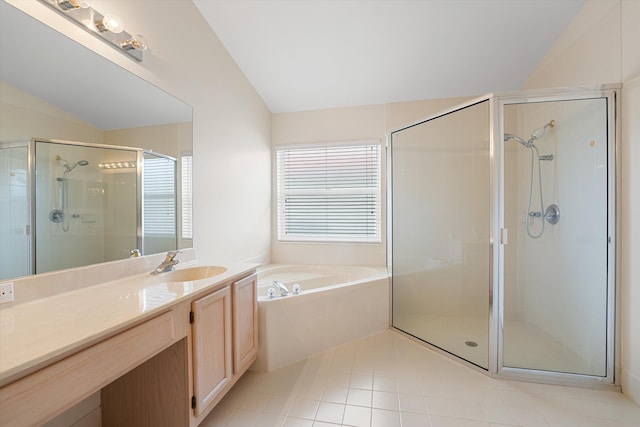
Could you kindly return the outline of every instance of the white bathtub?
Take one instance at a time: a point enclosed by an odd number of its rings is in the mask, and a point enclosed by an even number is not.
[[[258,268],[259,351],[253,370],[270,371],[300,360],[343,343],[387,329],[389,325],[389,281],[386,267],[335,266],[323,265],[285,265],[271,264]],[[273,281],[283,282],[291,293],[283,298],[277,290],[275,298],[267,298],[267,289],[273,286]],[[301,292],[297,295],[291,294],[294,284],[300,284]]]

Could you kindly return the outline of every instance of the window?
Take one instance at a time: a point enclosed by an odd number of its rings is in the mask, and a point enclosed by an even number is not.
[[[169,235],[175,235],[176,231],[176,220],[175,215],[176,209],[174,193],[175,183],[175,162],[174,160],[156,156],[145,152],[143,172],[143,234],[146,236],[152,235],[156,236]]]
[[[320,146],[290,146],[277,148],[276,154],[277,170],[277,223],[278,240],[284,241],[357,242],[380,243],[380,144],[373,141],[365,141]]]
[[[181,158],[181,209],[182,231],[182,239],[193,239],[192,228],[192,175],[193,171],[192,164],[192,154],[183,154]]]

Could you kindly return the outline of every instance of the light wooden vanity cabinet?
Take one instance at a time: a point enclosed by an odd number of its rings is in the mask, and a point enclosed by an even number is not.
[[[232,337],[231,292],[230,287],[227,286],[219,290],[192,302],[193,371],[194,393],[192,404],[196,416],[200,415],[208,406],[218,399],[232,379]]]
[[[78,349],[14,380],[0,385],[0,426],[14,426],[41,425],[97,392],[101,393],[102,426],[146,426],[197,427],[253,362],[257,356],[257,282],[255,268],[245,269],[223,281],[212,281],[208,286],[200,284],[201,289],[190,298],[183,298],[167,305],[156,316],[133,319],[128,327]]]
[[[252,275],[232,283],[233,317],[233,371],[235,375],[242,374],[254,362],[257,356],[258,346],[258,327],[257,296],[257,274]]]
[[[257,357],[258,334],[257,319],[257,274],[251,275],[233,282],[223,288],[192,302],[192,356],[194,395],[192,399],[192,405],[196,419],[205,416],[226,393],[230,387],[249,367]]]

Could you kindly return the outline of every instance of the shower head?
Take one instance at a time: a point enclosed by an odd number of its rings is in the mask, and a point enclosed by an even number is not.
[[[75,167],[80,166],[86,166],[90,163],[88,161],[84,160],[80,160],[74,163],[75,164],[70,165],[66,162],[63,164],[67,172],[71,172]]]
[[[554,127],[555,125],[555,120],[552,120],[546,124],[542,127],[536,129],[532,132],[530,141],[532,142],[537,139],[541,138],[545,133],[547,129],[547,128]]]

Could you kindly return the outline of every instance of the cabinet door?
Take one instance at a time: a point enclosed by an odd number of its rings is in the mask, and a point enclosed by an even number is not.
[[[194,316],[194,321],[192,326],[193,344],[193,366],[195,401],[195,415],[198,416],[219,394],[231,380],[232,373],[231,338],[231,294],[229,286],[191,303]]]
[[[257,275],[253,274],[232,284],[233,304],[233,348],[234,374],[240,373],[247,369],[257,356],[258,342],[257,297]]]

